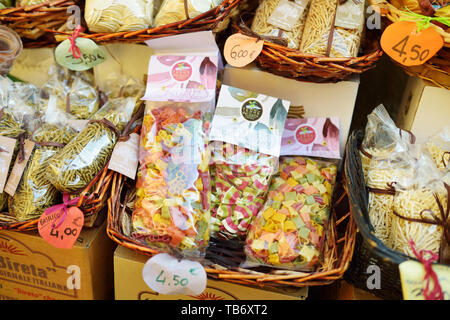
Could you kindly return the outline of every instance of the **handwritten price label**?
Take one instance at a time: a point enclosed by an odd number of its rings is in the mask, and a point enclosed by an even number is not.
[[[71,249],[78,238],[84,223],[84,214],[78,207],[72,207],[67,210],[67,215],[59,227],[58,225],[62,217],[62,213],[58,211],[51,214],[42,214],[38,223],[38,231],[42,238],[48,243],[57,248],[66,249]]]
[[[207,277],[206,273],[202,265],[198,262],[187,260],[178,261],[175,257],[165,253],[158,254],[148,260],[144,266],[143,271],[143,278],[147,285],[153,290],[161,294],[171,294],[194,295],[200,294],[206,289]]]
[[[424,265],[416,261],[405,261],[399,265],[400,276],[404,300],[424,300],[424,298],[422,290],[425,285],[424,281],[425,271]],[[433,265],[433,269],[437,276],[444,296],[444,300],[450,300],[450,267],[441,265]]]
[[[231,35],[226,41],[224,48],[224,56],[227,62],[231,65],[235,67],[243,67],[249,64],[255,60],[261,52],[263,47],[264,41],[251,37],[239,33]]]
[[[80,51],[81,55],[78,59],[74,57],[72,53],[69,49],[71,48],[71,43],[68,39],[59,44],[55,51],[55,58],[58,63],[63,66],[71,70],[78,71],[84,71],[92,68],[102,63],[106,60],[106,55],[98,46],[93,40],[85,38],[76,38],[76,44]]]
[[[444,43],[442,36],[432,27],[428,27],[417,34],[417,25],[415,22],[405,21],[399,21],[387,27],[381,38],[381,44],[382,48],[392,59],[405,66],[416,66],[421,65],[430,59],[443,47]]]

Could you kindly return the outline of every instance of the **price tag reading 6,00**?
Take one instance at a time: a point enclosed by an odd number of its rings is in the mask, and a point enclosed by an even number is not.
[[[383,49],[392,59],[405,66],[417,66],[423,64],[435,55],[443,46],[444,42],[442,36],[431,26],[417,33],[417,25],[415,22],[405,21],[399,21],[387,27],[382,36],[381,41],[381,45]]]
[[[168,254],[162,253],[154,256],[147,261],[142,272],[143,278],[147,285],[153,290],[161,294],[199,295],[206,289],[207,276],[203,267],[199,262],[187,260],[179,260]]]
[[[264,41],[238,33],[232,35],[226,40],[224,48],[224,56],[227,62],[231,65],[235,67],[243,67],[249,64],[256,59],[261,52],[264,44]]]

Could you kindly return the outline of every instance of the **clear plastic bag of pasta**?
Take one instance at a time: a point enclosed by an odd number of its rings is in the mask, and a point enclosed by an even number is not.
[[[298,49],[303,32],[309,6],[310,0],[298,0],[294,1],[288,0],[263,0],[257,9],[251,27],[252,31],[262,36],[280,37],[287,40],[287,45],[289,48]]]
[[[426,144],[426,148],[431,155],[437,166],[440,170],[450,170],[450,126],[443,127],[443,129],[433,136],[429,138]]]
[[[396,185],[396,190],[392,220],[391,235],[391,248],[412,257],[415,257],[411,244],[412,241],[417,251],[427,250],[435,254],[439,254],[444,241],[448,244],[449,238],[444,233],[444,229],[448,234],[448,202],[449,192],[448,188],[444,183],[443,175],[436,167],[434,162],[428,154],[424,152],[413,165],[415,172],[413,179],[405,179],[403,182]]]
[[[213,238],[244,240],[249,228],[257,214],[264,204],[266,196],[272,176],[276,173],[278,166],[278,157],[265,154],[254,151],[231,144],[215,141],[211,143],[212,155],[211,171],[212,181],[212,225],[211,232]]]
[[[186,12],[188,12],[189,18],[193,18],[216,7],[220,2],[215,0],[186,0],[188,1],[180,0],[163,0],[160,8],[154,19],[154,27],[157,27],[181,21],[187,19]],[[185,6],[187,3],[187,11]]]
[[[50,182],[46,176],[46,166],[49,160],[60,150],[75,137],[75,132],[68,124],[66,115],[58,110],[55,103],[53,106],[49,106],[46,113],[43,124],[36,130],[33,133],[29,139],[36,144],[27,163],[21,179],[13,197],[9,197],[8,206],[9,214],[21,221],[37,218],[48,208],[60,202],[60,193]]]
[[[288,156],[280,158],[280,165],[278,171],[271,181],[266,203],[251,226],[246,239],[245,251],[247,259],[244,265],[251,266],[260,265],[293,270],[313,271],[321,260],[326,231],[331,211],[331,201],[337,174],[337,161],[331,160],[321,160],[299,156]]]
[[[311,0],[310,9],[305,24],[302,40],[300,46],[300,50],[304,53],[333,57],[354,57],[358,56],[362,33],[364,29],[365,15],[365,1],[342,0]]]
[[[119,98],[117,99],[111,99],[98,111],[91,117],[89,123],[79,134],[54,156],[49,161],[47,167],[47,177],[51,182],[59,191],[71,194],[76,193],[84,189],[107,164],[122,131],[130,120],[134,111],[136,103],[136,98]]]
[[[213,112],[213,105],[209,103],[188,103],[148,102],[141,133],[140,154],[140,168],[138,174],[135,209],[132,215],[133,237],[141,241],[150,247],[162,252],[177,253],[189,258],[201,258],[204,254],[209,242],[211,188],[209,168],[210,156],[210,151],[208,147],[208,138],[209,128]]]
[[[85,19],[89,29],[92,32],[107,33],[111,33],[127,31],[134,31],[149,28],[152,24],[154,13],[154,0],[87,0],[85,8]]]
[[[365,130],[365,136],[360,148],[360,154],[365,180],[367,184],[367,175],[370,167],[371,159],[374,157],[388,158],[392,153],[406,150],[415,140],[413,136],[409,133],[405,132],[397,127],[382,104],[372,111],[372,113],[367,116],[368,121]]]
[[[57,105],[60,110],[65,111],[70,114],[76,119],[84,120],[87,119],[99,109],[99,95],[94,83],[95,83],[93,75],[90,71],[76,72],[54,65],[50,68],[50,80],[42,87],[42,95],[45,97],[53,96],[57,98]],[[48,100],[45,98],[42,105],[44,109],[48,104]]]

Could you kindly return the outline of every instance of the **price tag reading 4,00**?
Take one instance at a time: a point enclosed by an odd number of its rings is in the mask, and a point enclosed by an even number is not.
[[[442,48],[444,43],[441,35],[436,31],[431,26],[417,33],[417,25],[415,22],[401,21],[393,24],[386,28],[381,39],[381,45],[383,49],[392,59],[405,66],[417,66],[423,64],[430,59]]]
[[[234,34],[227,39],[224,48],[224,56],[227,62],[231,65],[235,67],[243,67],[249,64],[256,59],[261,52],[264,44],[264,41],[238,33]]]
[[[206,289],[207,276],[203,267],[199,262],[187,260],[178,261],[175,257],[165,253],[158,254],[148,260],[144,266],[143,271],[143,278],[147,285],[153,290],[161,294],[199,295]]]

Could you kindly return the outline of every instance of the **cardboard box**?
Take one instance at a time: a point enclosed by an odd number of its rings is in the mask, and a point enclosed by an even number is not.
[[[417,139],[416,143],[422,143],[426,142],[428,138],[436,133],[446,126],[450,125],[450,90],[448,90],[430,85],[420,78],[416,77],[409,77],[407,84],[399,110],[397,121],[397,125],[402,128],[413,132]]]
[[[102,300],[113,299],[113,253],[116,245],[106,236],[106,221],[101,227],[89,229],[83,229],[74,247],[69,250],[55,248],[44,241],[39,235],[37,231],[26,232],[0,231],[0,300],[10,299],[27,300]]]
[[[229,65],[225,66],[223,80],[224,84],[260,93],[287,100],[291,102],[291,106],[303,106],[305,113],[305,117],[338,117],[340,120],[340,128],[341,154],[343,155],[345,149],[345,145],[349,134],[354,109],[359,86],[359,77],[355,76],[350,80],[327,84],[322,84],[299,81],[282,77],[266,72],[260,70],[252,64],[244,68],[236,68]]]
[[[285,288],[268,290],[260,288],[256,288],[227,282],[208,279],[207,288],[203,293],[197,296],[173,295],[161,295],[151,290],[144,281],[142,275],[142,270],[149,257],[121,246],[118,246],[114,254],[114,274],[115,300],[302,300],[306,299],[308,292],[308,288]]]

